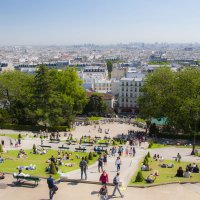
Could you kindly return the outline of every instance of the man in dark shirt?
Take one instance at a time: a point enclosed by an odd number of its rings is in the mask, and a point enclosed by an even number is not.
[[[98,159],[98,170],[100,174],[100,168],[102,173],[103,171],[103,159],[101,155],[100,155]]]
[[[48,179],[47,178],[47,182],[49,190],[49,194],[50,200],[54,199],[53,198],[54,193],[55,194],[54,188],[55,186],[54,181],[51,175],[50,175]]]
[[[88,168],[88,166],[86,161],[83,156],[81,162],[80,160],[79,166],[81,170],[81,179],[83,179],[83,172],[85,175],[85,179],[87,179],[87,175],[86,171]]]

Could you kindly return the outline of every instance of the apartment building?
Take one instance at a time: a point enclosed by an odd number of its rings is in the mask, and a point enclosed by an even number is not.
[[[134,112],[138,110],[137,98],[141,95],[141,88],[143,84],[143,78],[123,78],[120,80],[119,93],[118,101],[119,107],[119,112]]]

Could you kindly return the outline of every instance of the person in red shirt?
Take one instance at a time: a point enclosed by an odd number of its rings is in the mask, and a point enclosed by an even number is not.
[[[108,175],[105,170],[104,170],[100,177],[100,181],[102,182],[102,185],[106,185],[108,182]]]

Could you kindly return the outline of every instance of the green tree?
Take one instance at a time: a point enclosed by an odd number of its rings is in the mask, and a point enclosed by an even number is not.
[[[28,74],[17,71],[13,71],[11,72],[5,72],[0,74],[0,101],[1,105],[0,114],[0,121],[9,123],[7,122],[22,124],[28,124],[32,123],[33,117],[32,119],[31,103],[30,105],[31,99],[31,86],[30,86],[33,80],[33,76]],[[4,120],[1,119],[4,118]]]
[[[51,161],[50,168],[50,174],[57,174],[56,168],[54,163],[52,162]]]
[[[176,132],[180,130],[187,134],[193,135],[194,140],[193,145],[193,149],[192,153],[194,153],[195,143],[195,135],[200,129],[200,70],[193,68],[186,68],[179,72],[172,72],[168,67],[162,67],[153,73],[147,76],[145,83],[142,89],[143,95],[138,99],[140,109],[140,113],[143,118],[149,120],[153,117],[156,118],[167,117],[168,121],[168,125],[176,129]]]
[[[135,177],[135,182],[142,182],[144,179],[143,175],[141,171],[140,170],[137,174],[136,179]]]
[[[111,73],[113,69],[113,65],[112,61],[108,60],[110,61],[107,61],[107,67],[109,78],[111,78]]]
[[[90,98],[89,99],[88,103],[86,105],[85,109],[85,113],[90,115],[97,116],[102,116],[106,114],[107,112],[108,107],[107,106],[105,102],[103,101],[102,97],[98,94],[92,94]]]

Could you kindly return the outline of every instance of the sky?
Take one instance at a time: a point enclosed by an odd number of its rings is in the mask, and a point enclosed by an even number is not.
[[[183,43],[200,42],[200,0],[0,0],[0,45],[66,45],[92,43],[95,44],[111,44],[137,42],[153,43],[158,42]]]

